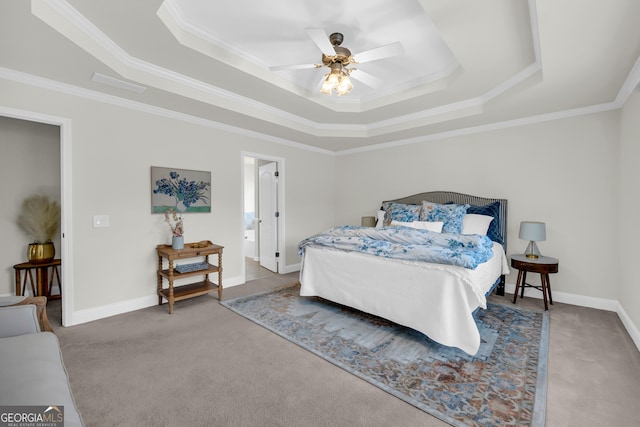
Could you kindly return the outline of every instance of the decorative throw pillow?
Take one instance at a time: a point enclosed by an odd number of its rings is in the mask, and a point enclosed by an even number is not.
[[[404,226],[413,228],[418,229],[422,229],[431,231],[441,233],[443,226],[443,222],[414,221],[412,222],[403,222],[392,220],[390,226]]]
[[[491,223],[494,219],[492,216],[473,214],[468,213],[463,217],[462,234],[470,234],[487,235],[487,232]]]
[[[390,202],[384,202],[382,207],[386,211],[387,215],[385,217],[385,225],[388,225],[392,220],[404,222],[411,222],[416,221],[420,219],[420,215],[421,205],[402,204]]]
[[[500,227],[500,203],[501,202],[497,201],[483,206],[470,205],[466,212],[469,214],[475,214],[491,216],[495,219],[490,224],[486,234],[491,240],[499,243],[504,245],[504,237],[501,232]]]
[[[422,201],[422,211],[420,216],[420,220],[433,222],[440,221],[444,223],[442,231],[444,233],[454,233],[459,234],[462,230],[462,223],[464,215],[467,213],[468,204],[461,205],[453,204],[440,204],[426,201]]]

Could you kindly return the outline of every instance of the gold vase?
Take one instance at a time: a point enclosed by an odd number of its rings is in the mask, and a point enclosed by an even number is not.
[[[33,243],[29,244],[28,249],[28,258],[29,262],[36,264],[41,263],[45,263],[49,262],[53,260],[55,256],[55,248],[53,242],[49,241],[43,243]]]

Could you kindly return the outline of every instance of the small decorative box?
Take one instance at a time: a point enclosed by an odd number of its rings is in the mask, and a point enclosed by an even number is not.
[[[207,262],[198,262],[196,263],[195,263],[176,265],[174,270],[180,273],[184,273],[202,270],[208,269],[208,267],[209,267]]]

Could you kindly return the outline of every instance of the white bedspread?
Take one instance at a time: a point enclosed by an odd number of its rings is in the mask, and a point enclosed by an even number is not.
[[[486,308],[485,295],[501,274],[509,274],[507,258],[501,245],[493,243],[494,257],[472,270],[456,266],[381,258],[372,255],[317,247],[308,247],[302,261],[300,279],[302,296],[317,296],[376,315],[419,331],[441,344],[457,347],[470,354],[476,354],[480,345],[480,335],[472,313],[477,307]]]

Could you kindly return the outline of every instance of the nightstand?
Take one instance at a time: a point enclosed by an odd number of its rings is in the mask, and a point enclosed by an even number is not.
[[[529,258],[522,254],[516,254],[511,256],[511,266],[519,271],[514,296],[513,303],[515,304],[518,296],[518,292],[521,286],[521,298],[524,298],[524,291],[525,287],[532,287],[542,291],[545,306],[545,310],[548,310],[548,302],[553,305],[549,276],[550,273],[557,273],[559,263],[558,259],[549,257],[541,256],[537,258]],[[526,278],[527,272],[539,273],[541,278],[541,286],[533,285],[526,283]]]

